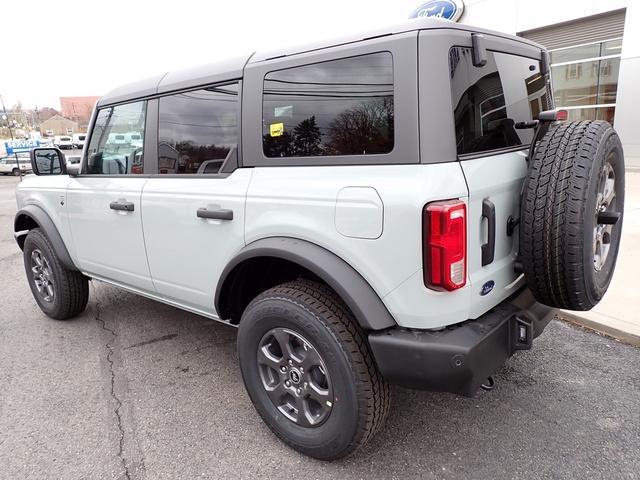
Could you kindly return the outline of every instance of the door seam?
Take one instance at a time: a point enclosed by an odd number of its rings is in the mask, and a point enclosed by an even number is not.
[[[152,284],[155,293],[159,293],[152,274],[148,257],[148,252],[145,232],[144,225],[144,220],[143,197],[145,188],[150,179],[146,179],[141,189],[140,196],[140,218],[142,233],[142,237],[145,255],[145,258],[149,275],[149,278]]]

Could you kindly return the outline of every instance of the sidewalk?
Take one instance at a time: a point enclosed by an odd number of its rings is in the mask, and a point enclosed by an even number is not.
[[[626,175],[624,224],[623,229],[623,235],[615,273],[607,293],[602,301],[592,310],[588,312],[577,312],[559,311],[559,317],[587,328],[601,332],[628,343],[640,346],[640,172],[627,170]]]

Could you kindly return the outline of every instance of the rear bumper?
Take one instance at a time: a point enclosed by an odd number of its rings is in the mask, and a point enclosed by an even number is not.
[[[541,333],[553,316],[554,310],[536,302],[529,290],[525,289],[518,294],[495,307],[476,320],[472,320],[437,331],[423,331],[407,329],[399,327],[369,334],[369,342],[379,369],[387,381],[416,389],[457,393],[471,397],[485,381],[503,365],[506,360],[518,350],[531,348],[532,340]]]

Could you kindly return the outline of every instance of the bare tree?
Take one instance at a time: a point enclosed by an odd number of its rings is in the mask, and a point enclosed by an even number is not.
[[[390,97],[362,103],[342,112],[331,122],[328,133],[328,140],[326,144],[327,154],[366,154],[385,153],[389,151],[393,145],[393,101]]]

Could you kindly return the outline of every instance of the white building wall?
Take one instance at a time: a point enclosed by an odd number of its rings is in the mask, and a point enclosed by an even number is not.
[[[640,0],[466,0],[465,5],[465,13],[459,22],[512,34],[623,8],[626,8],[625,27],[616,105],[615,126],[621,137],[625,151],[625,157],[628,167],[640,169]]]

